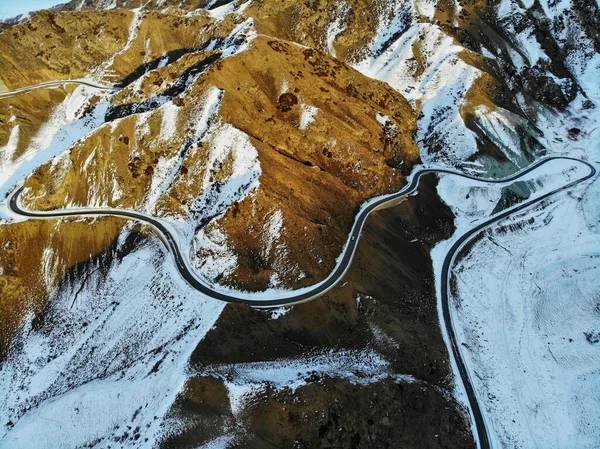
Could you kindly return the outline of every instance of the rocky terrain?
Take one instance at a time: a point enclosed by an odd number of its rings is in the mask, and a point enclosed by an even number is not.
[[[79,0],[3,23],[0,29],[0,92],[53,80],[82,79],[116,87],[113,91],[72,84],[0,98],[0,194],[2,199],[23,182],[23,205],[36,211],[89,206],[131,209],[161,217],[175,232],[198,276],[218,291],[260,292],[271,297],[321,282],[335,266],[358,210],[368,199],[402,189],[415,166],[449,167],[485,177],[501,177],[521,169],[542,156],[561,154],[598,162],[598,74],[600,42],[598,4],[587,0],[547,2],[382,1]],[[496,189],[428,176],[414,197],[369,217],[350,269],[335,288],[309,303],[272,311],[219,303],[190,288],[179,276],[167,251],[149,227],[114,217],[22,221],[0,203],[0,385],[0,447],[162,447],[166,448],[265,447],[476,447],[470,418],[439,318],[439,262],[445,248],[472,223],[574,178],[580,172],[558,165],[532,174],[529,180]],[[453,284],[457,328],[495,447],[594,448],[600,440],[600,424],[592,418],[597,400],[569,403],[569,397],[585,397],[597,376],[594,275],[598,268],[578,261],[597,258],[598,206],[592,202],[597,181],[523,218],[480,237],[461,254]],[[551,290],[564,291],[547,310],[548,292],[531,304],[524,300],[543,288],[523,279],[512,290],[485,277],[523,258],[522,273],[533,273],[548,252],[528,248],[533,234],[543,249],[557,234],[590,240],[586,249],[573,243],[563,260],[536,275],[545,281],[578,266]],[[502,332],[495,321],[508,307],[522,310],[502,322],[511,335],[539,335],[528,346]],[[555,321],[565,301],[575,302],[568,322],[581,324],[576,334]],[[513,374],[516,366],[548,386],[539,390]],[[561,395],[561,381],[572,385],[561,406],[542,398]],[[572,228],[548,231],[563,216],[572,216]],[[552,427],[568,429],[569,439],[546,437]],[[548,341],[566,341],[553,353]]]

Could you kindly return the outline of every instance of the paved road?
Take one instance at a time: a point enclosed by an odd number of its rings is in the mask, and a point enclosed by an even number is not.
[[[358,213],[341,256],[334,269],[325,280],[310,288],[284,294],[275,299],[261,299],[260,294],[250,296],[217,290],[196,276],[187,257],[182,254],[176,236],[162,220],[145,213],[111,208],[80,208],[40,212],[25,210],[18,203],[23,187],[16,189],[9,195],[8,202],[10,210],[16,214],[29,218],[46,219],[73,216],[99,216],[112,215],[136,220],[150,224],[173,256],[178,270],[184,279],[193,287],[204,294],[218,300],[235,303],[242,303],[257,307],[275,307],[300,303],[316,298],[334,287],[342,278],[351,264],[365,221],[371,212],[395,205],[409,195],[417,191],[421,177],[428,174],[450,174],[482,183],[497,184],[509,183],[517,180],[539,167],[553,160],[573,161],[586,165],[589,169],[588,175],[536,198],[508,209],[479,224],[458,238],[454,243],[444,258],[441,276],[441,297],[443,325],[450,341],[451,355],[455,362],[469,402],[479,449],[490,449],[491,445],[482,413],[455,335],[451,314],[449,289],[451,268],[457,254],[472,236],[514,213],[521,211],[575,185],[592,178],[596,173],[595,167],[586,161],[568,157],[547,157],[508,177],[500,179],[486,179],[447,169],[421,169],[414,172],[408,185],[396,193],[376,198],[368,202]],[[0,94],[0,98],[35,89],[71,83],[83,84],[102,89],[114,89],[110,87],[97,85],[80,80],[45,83]]]
[[[474,235],[512,214],[516,213],[533,205],[541,202],[556,194],[587,180],[595,176],[596,170],[594,166],[587,162],[574,158],[558,157],[545,160],[560,159],[572,160],[586,165],[590,171],[586,176],[529,201],[522,203],[496,215],[476,226],[458,238],[447,253],[443,262],[441,276],[442,281],[440,290],[442,308],[443,324],[447,331],[451,346],[452,354],[462,380],[469,402],[478,437],[480,449],[487,449],[491,447],[486,429],[485,421],[477,401],[476,394],[471,383],[469,374],[460,351],[460,346],[456,339],[450,308],[450,280],[452,267],[457,254]]]
[[[333,270],[326,279],[310,288],[295,292],[284,293],[273,299],[266,299],[259,294],[244,294],[217,289],[195,274],[195,270],[191,267],[189,259],[181,249],[175,232],[161,219],[142,212],[111,208],[79,208],[48,211],[32,211],[24,209],[19,205],[19,198],[23,187],[16,190],[10,195],[8,204],[11,211],[19,215],[30,218],[47,219],[72,216],[101,216],[112,215],[136,220],[150,224],[173,256],[179,272],[188,283],[203,294],[225,302],[240,303],[263,307],[275,307],[296,304],[310,300],[325,293],[337,284],[349,268],[359,241],[360,234],[370,213],[397,203],[416,191],[422,176],[433,173],[450,174],[483,183],[498,184],[512,182],[541,166],[553,160],[561,159],[580,162],[589,166],[590,170],[596,170],[590,164],[570,158],[558,157],[549,157],[538,161],[520,172],[503,179],[486,179],[447,169],[420,169],[415,172],[407,186],[395,193],[379,197],[369,202],[358,213],[341,256]],[[517,209],[511,209],[490,219],[488,225],[503,218]],[[533,200],[521,205],[519,210],[538,201]],[[475,232],[486,225],[475,228]]]
[[[57,87],[62,86],[66,84],[75,84],[84,85],[98,89],[103,90],[109,90],[114,91],[119,90],[115,88],[115,87],[97,84],[84,80],[61,80],[57,81],[51,81],[38,84],[4,92],[0,92],[0,98],[10,97],[15,95],[20,94],[39,89]]]
[[[448,252],[443,262],[441,277],[441,297],[443,324],[446,329],[451,345],[451,355],[456,364],[467,395],[476,431],[479,449],[490,449],[490,445],[485,422],[456,338],[451,317],[449,288],[451,267],[458,252],[472,236],[508,216],[529,207],[594,176],[597,172],[594,166],[582,160],[566,157],[549,157],[540,160],[515,174],[501,179],[487,179],[473,176],[449,169],[423,169],[415,171],[408,185],[398,192],[380,197],[368,203],[357,215],[342,255],[334,269],[325,280],[309,289],[282,295],[275,299],[261,299],[260,295],[250,296],[216,290],[196,275],[187,257],[182,254],[176,236],[163,221],[146,213],[110,208],[80,208],[40,212],[23,209],[18,202],[23,187],[16,189],[9,197],[9,208],[14,213],[28,218],[49,219],[72,216],[100,216],[111,215],[137,220],[151,225],[173,256],[178,270],[184,279],[193,287],[204,294],[218,300],[234,303],[242,303],[257,307],[274,307],[296,304],[316,298],[334,287],[342,278],[351,264],[365,221],[371,212],[396,204],[409,195],[417,191],[421,177],[428,174],[450,174],[482,183],[495,184],[503,184],[515,181],[539,167],[553,160],[575,161],[584,164],[590,169],[586,176],[529,201],[520,204],[496,215],[473,228],[458,238]]]

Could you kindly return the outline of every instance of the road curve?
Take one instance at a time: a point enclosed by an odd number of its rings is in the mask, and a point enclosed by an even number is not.
[[[151,225],[174,258],[178,270],[183,278],[194,288],[212,298],[227,302],[248,304],[254,307],[275,307],[300,303],[320,296],[335,286],[348,270],[354,255],[362,229],[369,214],[373,211],[394,205],[409,195],[417,191],[421,177],[432,173],[453,175],[483,183],[496,184],[508,183],[519,179],[530,172],[552,160],[569,160],[585,164],[590,170],[586,176],[536,198],[508,209],[479,224],[462,235],[454,242],[444,259],[442,266],[440,296],[441,300],[443,325],[446,329],[451,349],[450,357],[454,360],[466,393],[476,433],[475,438],[480,449],[490,449],[491,445],[486,427],[486,423],[478,403],[477,398],[454,331],[450,305],[450,276],[452,266],[458,253],[472,236],[514,213],[521,211],[575,185],[594,177],[597,171],[592,164],[576,158],[555,156],[540,159],[528,167],[508,177],[500,179],[486,179],[447,169],[417,169],[409,179],[409,184],[396,193],[375,198],[367,202],[357,215],[346,244],[334,269],[325,280],[307,289],[300,291],[283,294],[277,299],[260,299],[260,295],[241,295],[237,293],[217,290],[196,275],[187,257],[182,255],[174,233],[160,219],[140,212],[110,208],[79,208],[39,212],[26,210],[20,206],[19,199],[23,186],[16,189],[8,196],[8,207],[14,213],[28,218],[49,219],[72,216],[100,216],[109,215],[123,217],[144,222]],[[112,87],[99,85],[82,80],[66,80],[49,82],[1,93],[0,98],[30,91],[35,89],[52,87],[67,84],[80,84],[104,90],[119,90]]]
[[[94,83],[86,80],[78,79],[80,80],[65,80],[51,81],[12,90],[4,92],[0,92],[0,98],[4,98],[28,92],[39,89],[57,87],[62,86],[66,84],[76,84],[83,85],[91,87],[102,90],[107,90],[116,91],[119,89],[112,86],[108,86]]]
[[[440,294],[442,309],[443,324],[447,331],[453,356],[468,398],[473,420],[477,433],[480,449],[489,449],[491,446],[486,428],[485,420],[480,409],[473,386],[458,343],[455,335],[450,306],[450,277],[453,264],[458,253],[474,235],[490,227],[506,217],[543,201],[554,195],[589,179],[596,175],[596,168],[590,163],[575,158],[563,157],[552,157],[544,160],[563,159],[577,161],[587,166],[590,170],[587,175],[581,178],[529,201],[522,203],[497,214],[466,232],[458,238],[450,248],[443,261],[441,275],[441,285]]]
[[[99,216],[112,215],[136,220],[150,224],[154,229],[174,258],[179,272],[188,283],[203,294],[225,302],[242,303],[260,307],[273,307],[295,304],[310,300],[321,295],[336,285],[346,272],[353,258],[365,221],[370,213],[397,203],[409,195],[417,191],[421,177],[431,173],[449,174],[483,183],[498,184],[512,182],[541,166],[553,160],[570,160],[586,164],[590,170],[590,175],[577,183],[589,178],[595,173],[595,168],[586,162],[566,157],[549,157],[540,160],[526,168],[508,177],[500,179],[486,179],[469,175],[451,169],[419,169],[411,176],[409,184],[396,193],[381,196],[367,202],[357,215],[345,246],[334,269],[324,280],[310,288],[283,293],[276,299],[261,298],[261,294],[244,294],[233,291],[220,290],[196,275],[190,263],[189,258],[183,255],[175,234],[164,221],[151,215],[136,211],[111,208],[78,208],[47,211],[31,211],[22,208],[19,203],[22,186],[9,195],[8,207],[13,213],[29,218],[48,219],[72,216]],[[518,209],[511,209],[495,216],[482,225],[474,228],[474,232],[499,220],[511,213],[540,200],[540,199],[521,204]],[[570,187],[572,183],[557,191]]]
[[[472,236],[514,213],[525,209],[575,185],[592,178],[596,173],[595,167],[589,163],[575,158],[557,156],[544,158],[524,169],[508,177],[500,179],[486,179],[447,169],[418,169],[412,176],[408,185],[396,193],[376,198],[365,205],[357,215],[344,250],[334,269],[325,280],[304,291],[285,294],[276,299],[261,299],[259,294],[254,300],[251,296],[217,290],[196,275],[187,257],[183,255],[174,235],[162,221],[150,215],[135,211],[110,208],[89,209],[85,208],[67,209],[41,212],[23,209],[18,202],[24,187],[17,188],[9,195],[8,202],[9,209],[15,214],[30,218],[47,219],[74,216],[98,216],[111,215],[137,220],[151,225],[174,258],[178,270],[183,278],[194,288],[206,295],[221,301],[246,304],[256,307],[275,307],[300,303],[316,298],[332,288],[341,280],[351,264],[365,221],[371,212],[396,204],[409,195],[417,191],[421,177],[428,174],[450,174],[478,182],[492,184],[502,184],[515,181],[539,167],[553,160],[567,160],[585,164],[590,170],[586,176],[529,201],[527,201],[500,213],[479,224],[458,238],[448,252],[443,262],[441,277],[441,299],[443,323],[450,341],[451,355],[455,362],[468,399],[480,449],[490,449],[491,447],[484,419],[455,335],[450,309],[450,300],[449,289],[451,268],[458,252]]]

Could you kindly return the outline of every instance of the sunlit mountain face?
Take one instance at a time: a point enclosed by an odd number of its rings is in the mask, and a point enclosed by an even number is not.
[[[600,446],[600,400],[597,394],[600,338],[599,137],[600,12],[596,1],[479,2],[372,0],[325,1],[251,0],[80,0],[0,22],[0,448],[405,448],[497,448],[592,449]]]

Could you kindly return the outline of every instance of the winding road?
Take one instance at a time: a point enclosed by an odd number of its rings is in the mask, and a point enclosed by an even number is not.
[[[10,97],[15,95],[29,92],[35,90],[45,88],[60,87],[66,84],[74,84],[83,85],[101,90],[105,90],[118,91],[119,89],[112,86],[108,86],[94,83],[86,80],[81,79],[79,80],[67,80],[51,81],[29,86],[3,92],[0,92],[0,98]]]
[[[455,363],[467,396],[476,434],[479,449],[487,449],[491,447],[485,420],[482,413],[454,331],[450,306],[450,279],[451,269],[456,256],[472,236],[514,213],[518,212],[589,179],[596,175],[596,168],[586,161],[569,157],[554,156],[541,159],[524,169],[508,177],[500,179],[486,179],[447,169],[418,169],[410,176],[408,184],[398,192],[375,198],[366,202],[357,214],[346,244],[333,271],[323,281],[308,288],[279,295],[277,298],[266,298],[260,294],[243,294],[233,291],[219,290],[196,275],[188,257],[184,256],[178,241],[177,235],[165,221],[151,215],[136,211],[110,208],[78,208],[47,211],[33,211],[25,209],[20,205],[20,196],[23,190],[22,186],[14,189],[7,199],[9,209],[14,213],[23,217],[39,219],[51,219],[73,216],[118,216],[150,224],[174,258],[179,273],[193,288],[208,296],[221,301],[247,304],[255,307],[266,308],[297,304],[316,298],[334,287],[342,278],[349,268],[358,244],[361,233],[367,218],[371,212],[395,205],[418,190],[420,179],[426,174],[448,174],[487,184],[505,184],[516,181],[537,168],[553,160],[564,160],[584,164],[590,170],[587,175],[545,194],[507,209],[482,222],[456,239],[443,260],[440,293],[442,308],[443,325],[446,330],[451,348],[451,357]],[[82,84],[101,89],[114,89],[110,87],[97,85],[81,80],[44,83],[0,94],[0,98],[40,88],[51,87],[67,83]]]

